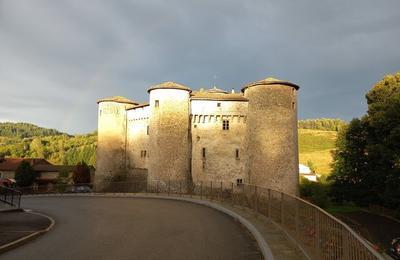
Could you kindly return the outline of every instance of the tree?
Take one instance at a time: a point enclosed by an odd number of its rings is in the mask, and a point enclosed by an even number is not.
[[[362,204],[366,203],[365,199],[370,191],[368,187],[369,180],[368,177],[368,160],[369,162],[368,154],[366,150],[367,144],[367,120],[353,119],[347,127],[339,132],[335,150],[333,155],[334,161],[332,174],[328,179],[333,181],[331,192],[336,201],[341,202],[345,200],[351,200]]]
[[[34,138],[30,145],[31,153],[32,157],[43,158],[45,158],[45,148],[43,144],[41,139],[39,138]]]
[[[395,74],[386,76],[369,91],[366,96],[368,104],[369,133],[368,137],[369,149],[372,164],[371,167],[371,175],[380,176],[377,187],[379,188],[381,198],[385,207],[396,208],[400,209],[400,118],[400,72]]]
[[[64,192],[66,189],[71,180],[71,179],[69,176],[69,172],[68,168],[64,167],[59,171],[59,173],[56,182],[56,186],[58,191],[60,192]]]
[[[334,169],[331,178],[333,180],[332,193],[336,200],[351,200],[361,205],[376,204],[400,210],[400,89],[400,72],[395,74],[386,76],[373,87],[366,95],[368,106],[367,114],[361,119],[354,119],[344,131],[339,133],[337,145],[337,149],[334,155]]]
[[[75,184],[79,184],[90,183],[90,169],[86,163],[85,162],[81,162],[79,163],[78,163],[73,171],[73,175],[72,177]]]
[[[17,168],[15,172],[15,179],[18,187],[25,187],[30,186],[33,184],[36,179],[36,173],[30,163],[24,160],[23,160]]]

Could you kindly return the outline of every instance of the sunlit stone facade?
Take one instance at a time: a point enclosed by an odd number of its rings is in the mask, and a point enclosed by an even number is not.
[[[298,86],[291,83],[271,78],[263,80],[246,85],[240,93],[230,93],[216,88],[194,91],[187,87],[173,82],[166,82],[149,88],[149,104],[140,104],[121,97],[108,98],[99,100],[96,183],[100,183],[105,180],[122,179],[127,175],[134,174],[137,169],[147,169],[147,180],[161,182],[176,181],[249,183],[272,188],[294,194],[298,193],[298,153],[297,130],[297,94]]]

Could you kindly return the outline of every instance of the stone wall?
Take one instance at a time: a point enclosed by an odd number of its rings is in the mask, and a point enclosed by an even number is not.
[[[149,127],[149,106],[142,106],[137,108],[131,109],[127,111],[128,126],[127,137],[127,164],[126,166],[128,170],[135,168],[148,168],[149,152],[149,135],[148,131]]]
[[[192,155],[192,175],[193,181],[212,181],[237,182],[237,178],[245,182],[244,167],[245,150],[243,144],[246,127],[247,106],[247,102],[239,101],[223,101],[201,100],[191,100]],[[229,130],[223,130],[223,120],[229,121]]]

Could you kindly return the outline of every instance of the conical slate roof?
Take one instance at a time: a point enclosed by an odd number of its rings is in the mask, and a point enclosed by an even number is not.
[[[123,103],[127,104],[138,105],[139,103],[133,101],[121,96],[115,96],[111,97],[104,98],[97,100],[97,102],[98,104],[102,102],[112,102]]]
[[[190,88],[180,84],[173,82],[171,82],[167,81],[169,82],[165,82],[155,85],[151,86],[148,90],[149,93],[151,90],[160,89],[175,89],[186,90],[190,92],[193,91]]]
[[[258,81],[250,83],[244,86],[241,91],[244,92],[247,88],[259,85],[277,85],[277,84],[281,85],[285,85],[293,87],[297,90],[299,89],[299,86],[295,84],[290,82],[277,79],[272,77],[268,77],[268,78]]]

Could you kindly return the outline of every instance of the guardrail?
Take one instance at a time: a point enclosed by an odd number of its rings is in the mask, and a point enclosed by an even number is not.
[[[195,197],[200,199],[213,200],[251,209],[258,213],[267,217],[282,228],[290,237],[296,241],[306,255],[311,259],[382,259],[384,258],[362,238],[344,223],[320,208],[298,197],[270,189],[253,185],[210,181],[197,183],[180,181],[170,181],[164,182],[156,181],[154,182],[105,182],[92,184],[39,186],[21,189],[24,194],[92,192],[92,188],[97,192],[122,193],[146,193]]]
[[[14,206],[20,208],[21,195],[22,195],[21,191],[17,190],[16,189],[3,186],[0,186],[0,201],[9,205]]]

